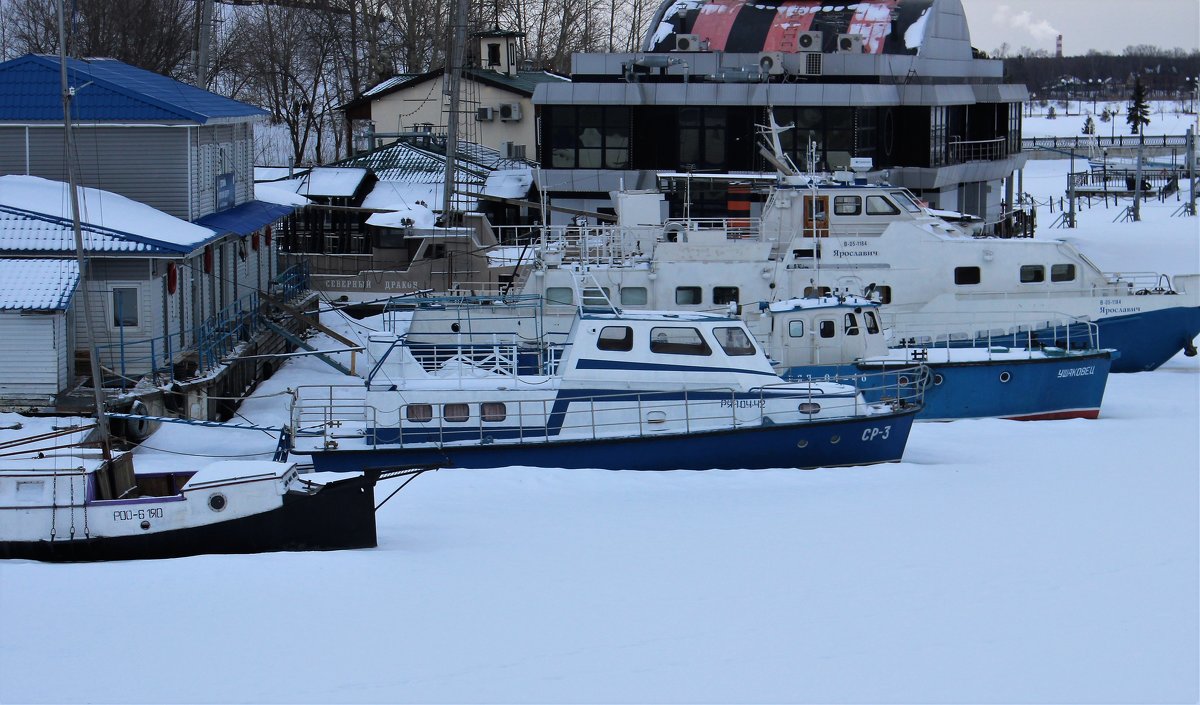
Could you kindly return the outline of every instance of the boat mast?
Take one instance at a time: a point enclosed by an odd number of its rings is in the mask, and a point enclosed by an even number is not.
[[[460,94],[460,86],[462,77],[469,6],[469,0],[457,0],[450,35],[450,44],[446,56],[446,69],[443,81],[443,92],[449,99],[446,146],[445,152],[446,162],[443,202],[443,225],[448,228],[458,225],[459,218],[453,207],[453,199],[456,189],[455,182],[459,126]]]
[[[74,92],[68,83],[66,41],[63,0],[57,0],[60,70],[64,124],[65,155],[64,159],[68,178],[72,223],[83,306],[83,315],[88,342],[97,431],[104,459],[111,460],[110,440],[108,422],[104,412],[103,376],[96,348],[94,333],[90,311],[86,269],[74,159],[74,148],[70,105]]]

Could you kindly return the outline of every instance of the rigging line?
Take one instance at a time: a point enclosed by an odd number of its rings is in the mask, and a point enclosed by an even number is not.
[[[262,456],[273,456],[274,449],[259,452],[228,454],[192,453],[181,451],[170,450],[147,445],[142,442],[137,448],[144,448],[159,453],[191,457],[212,458],[256,458]]]
[[[377,511],[401,490],[414,479],[422,474],[431,470],[435,471],[439,468],[427,468],[419,470],[412,474],[397,488],[375,507],[375,511]]]

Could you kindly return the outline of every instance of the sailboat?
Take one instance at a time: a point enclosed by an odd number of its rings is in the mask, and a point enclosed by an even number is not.
[[[164,558],[213,553],[248,553],[289,550],[321,550],[372,547],[377,544],[373,488],[380,473],[358,472],[301,474],[298,464],[287,461],[286,429],[273,460],[228,460],[152,473],[135,473],[131,452],[115,453],[111,448],[97,353],[93,344],[89,346],[96,419],[94,426],[74,426],[0,444],[0,558],[76,561]],[[64,30],[61,0],[58,7],[61,78],[67,159],[74,155]],[[74,169],[68,168],[74,236],[81,284],[87,271]],[[88,316],[87,287],[82,286],[82,303],[90,341],[94,341]]]

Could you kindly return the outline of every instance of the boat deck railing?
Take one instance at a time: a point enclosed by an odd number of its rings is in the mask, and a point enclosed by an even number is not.
[[[1021,312],[1012,311],[988,313],[971,311],[955,312],[913,312],[909,311],[889,312],[886,307],[882,311],[885,327],[891,328],[899,338],[891,345],[903,347],[980,347],[993,348],[1022,347],[1030,352],[1047,348],[1078,349],[1100,349],[1101,343],[1098,324],[1069,314],[1053,311]]]
[[[481,392],[482,403],[407,403],[402,392],[395,395],[396,406],[384,410],[366,401],[361,385],[314,385],[298,387],[291,418],[297,452],[420,445],[536,443],[672,435],[766,425],[844,419],[920,405],[930,375],[923,365],[900,371],[855,374],[851,377],[767,385],[743,392],[728,387],[597,394],[573,397],[568,390],[542,398],[504,398],[496,393],[492,402]],[[832,393],[827,382],[858,384]],[[863,400],[869,390],[877,390],[880,402],[869,403]]]

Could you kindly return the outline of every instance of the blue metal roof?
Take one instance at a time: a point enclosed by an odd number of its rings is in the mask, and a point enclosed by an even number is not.
[[[76,251],[72,223],[67,219],[0,204],[0,253],[9,254],[39,255],[72,254]],[[81,223],[85,253],[100,255],[180,256],[189,254],[219,237],[215,232],[212,237],[193,243],[172,242],[92,224]]]
[[[211,229],[220,234],[231,233],[245,236],[293,212],[297,206],[275,204],[254,200],[226,210],[210,214],[194,221],[198,225]]]
[[[78,284],[79,274],[77,263],[70,259],[16,259],[0,258],[0,311],[59,311],[68,309]]]
[[[74,119],[86,122],[120,121],[125,122],[189,122],[203,124],[216,120],[266,116],[266,111],[113,59],[68,59],[68,84],[76,90],[72,105]],[[0,121],[61,121],[63,117],[59,59],[55,56],[29,54],[0,64]]]

